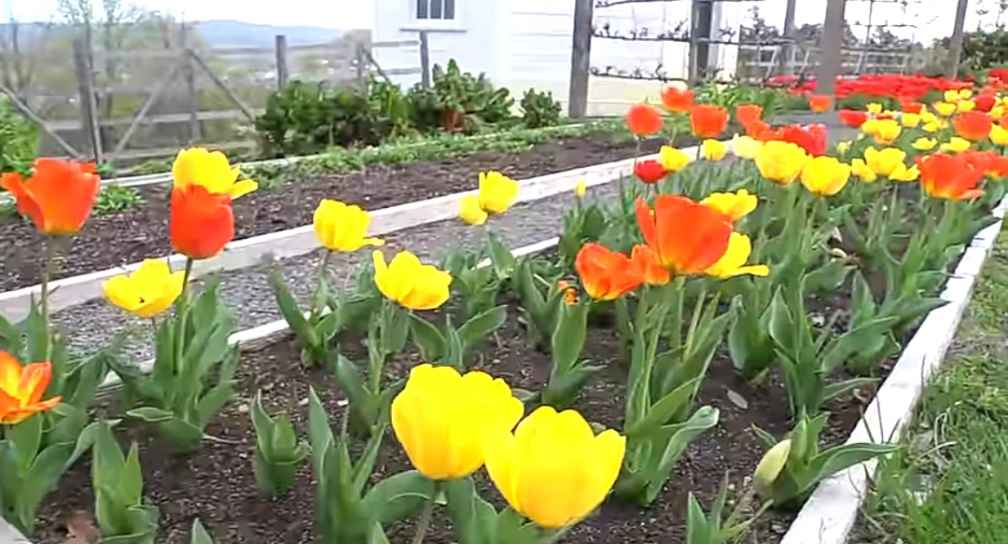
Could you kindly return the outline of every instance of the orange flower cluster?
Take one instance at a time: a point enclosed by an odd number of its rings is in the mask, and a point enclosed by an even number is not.
[[[688,114],[692,133],[699,138],[715,138],[722,134],[727,127],[728,113],[725,109],[717,106],[695,104],[693,92],[687,89],[680,90],[676,87],[668,86],[661,93],[662,106],[669,112],[677,114]],[[628,110],[625,119],[628,129],[637,137],[651,136],[660,132],[664,126],[664,122],[661,112],[656,108],[647,104],[635,104]]]
[[[920,173],[920,181],[923,189],[930,197],[951,200],[966,200],[981,197],[983,192],[979,187],[991,162],[989,158],[979,154],[967,152],[953,155],[942,153],[936,153],[917,160]]]

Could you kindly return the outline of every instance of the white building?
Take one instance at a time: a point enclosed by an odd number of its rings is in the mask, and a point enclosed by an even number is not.
[[[465,71],[486,73],[496,84],[508,86],[517,97],[529,87],[552,91],[556,98],[566,103],[570,78],[574,0],[377,0],[373,40],[377,42],[415,40],[419,30],[428,30],[431,64],[445,64],[453,57]],[[652,72],[660,63],[667,77],[685,78],[688,70],[688,44],[677,42],[635,42],[594,37],[592,41],[591,66],[602,69]],[[649,36],[689,28],[690,0],[670,0],[666,2],[627,4],[595,9],[594,24],[598,29],[607,24],[610,32],[626,35],[632,30],[646,28]],[[660,83],[591,77],[588,114],[613,113],[624,110],[627,104],[657,93]],[[735,41],[746,9],[742,3],[715,3],[711,28],[735,30]],[[419,66],[419,54],[417,48],[375,49],[376,60],[384,68],[406,68]],[[734,74],[737,50],[734,46],[716,45],[710,48],[709,65],[719,67],[719,77],[729,77]],[[419,76],[402,76],[398,82],[408,86],[418,82]],[[716,29],[712,38],[720,36]]]

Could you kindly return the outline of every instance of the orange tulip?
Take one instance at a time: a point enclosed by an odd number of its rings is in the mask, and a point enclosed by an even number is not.
[[[26,182],[19,173],[4,173],[0,179],[0,186],[8,190],[15,198],[18,211],[30,218],[40,232],[50,235],[71,235],[79,232],[90,214],[100,188],[99,176],[95,174],[95,165],[53,158],[40,158],[35,161],[33,174]]]
[[[717,262],[726,251],[732,230],[731,222],[725,215],[709,207],[682,196],[660,195],[656,199],[653,211],[643,199],[637,199],[636,210],[639,227],[647,245],[652,249],[662,265],[675,275],[699,274]]]
[[[762,121],[763,108],[761,106],[754,104],[742,104],[735,107],[735,116],[738,123],[744,127],[748,127],[749,125],[758,121]]]
[[[226,194],[216,194],[208,192],[206,188],[198,185],[190,185],[183,188],[176,188],[172,190],[169,228],[172,247],[177,251],[193,259],[205,259],[218,255],[234,237],[234,220],[231,204],[231,197]]]
[[[690,113],[690,121],[693,134],[700,138],[715,138],[722,134],[727,127],[728,117],[727,111],[722,107],[710,105],[698,105],[693,108]]]
[[[56,397],[43,401],[41,399],[47,388],[51,379],[52,370],[50,362],[33,363],[23,366],[9,353],[0,351],[0,424],[17,424],[36,413],[48,410],[60,403],[61,397]]]
[[[669,112],[682,113],[688,112],[693,107],[694,101],[694,93],[688,89],[681,90],[673,86],[666,86],[661,93],[661,98],[663,105]]]
[[[661,131],[663,127],[663,120],[660,112],[655,108],[646,104],[636,104],[631,107],[626,115],[626,122],[627,126],[632,133],[639,137],[652,135]]]
[[[993,124],[993,120],[988,114],[975,110],[961,113],[954,118],[953,125],[958,135],[966,139],[973,141],[979,141],[987,138],[991,130]]]
[[[586,243],[576,255],[575,268],[580,277],[586,292],[593,298],[599,300],[614,300],[640,286],[643,280],[631,264],[630,259],[625,255],[611,250],[597,243]]]
[[[808,100],[809,106],[812,111],[820,113],[827,111],[831,108],[833,100],[831,96],[827,95],[809,95]]]
[[[762,140],[768,133],[772,133],[772,127],[767,123],[761,120],[756,120],[742,126],[746,129],[746,135],[750,137]]]
[[[630,259],[633,270],[644,282],[650,285],[666,285],[670,280],[670,275],[668,270],[661,265],[657,256],[649,246],[638,244],[633,248]]]
[[[963,200],[976,198],[982,195],[983,191],[978,188],[986,172],[978,168],[965,154],[952,155],[941,153],[937,153],[918,160],[922,188],[930,197],[952,200]]]

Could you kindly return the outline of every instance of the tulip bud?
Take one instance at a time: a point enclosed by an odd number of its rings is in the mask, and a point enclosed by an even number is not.
[[[753,480],[757,493],[763,496],[769,495],[774,482],[786,466],[789,456],[791,448],[791,440],[789,439],[780,442],[767,451],[759,463],[753,475]]]

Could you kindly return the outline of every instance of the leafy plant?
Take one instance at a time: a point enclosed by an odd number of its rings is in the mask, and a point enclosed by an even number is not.
[[[139,191],[133,188],[119,185],[104,185],[98,195],[94,208],[97,215],[106,215],[121,212],[140,205],[144,202],[144,199]]]
[[[356,462],[351,458],[348,438],[344,431],[337,439],[330,428],[328,416],[313,388],[309,394],[309,431],[313,472],[316,482],[316,512],[319,530],[325,542],[379,544],[388,542],[382,527],[415,514],[434,495],[434,483],[415,471],[403,472],[377,482],[365,491],[370,480],[385,431],[385,424],[381,424],[372,435]]]
[[[156,507],[143,500],[143,480],[137,443],[133,443],[125,458],[108,422],[99,422],[92,457],[92,485],[95,495],[95,516],[104,543],[154,544],[157,531],[159,513]]]
[[[142,405],[128,411],[127,415],[156,425],[158,429],[179,451],[186,452],[196,449],[203,438],[205,427],[234,396],[234,376],[239,360],[238,348],[229,344],[228,338],[238,323],[233,312],[221,302],[218,292],[219,280],[214,280],[190,305],[181,297],[175,315],[162,321],[158,327],[155,339],[155,359],[152,372],[148,375],[133,365],[114,360],[111,368],[121,378],[130,400]]]
[[[198,518],[194,519],[190,534],[191,533],[190,544],[215,544],[211,536],[204,527]]]
[[[290,419],[286,414],[269,415],[262,406],[262,392],[259,390],[250,411],[251,417],[256,434],[256,445],[254,461],[254,468],[257,484],[264,494],[271,497],[283,496],[293,485],[296,474],[300,466],[309,454],[308,444],[298,439]]]
[[[450,132],[475,129],[485,123],[497,123],[510,117],[510,109],[514,102],[507,88],[496,88],[484,73],[476,76],[468,72],[462,72],[456,61],[452,58],[446,68],[436,64],[432,71],[432,88],[428,90],[417,87],[410,94],[419,128],[428,128],[428,123],[436,117],[438,126],[444,130]]]
[[[556,329],[562,305],[565,303],[565,296],[568,285],[560,280],[557,274],[542,270],[537,260],[531,257],[519,259],[512,282],[512,287],[519,300],[529,341],[544,351],[552,348],[551,336]]]
[[[561,105],[559,101],[555,100],[550,91],[537,91],[534,89],[529,89],[524,94],[520,103],[523,114],[523,122],[526,127],[531,128],[538,128],[548,126],[553,126],[559,124],[560,119]]]
[[[710,513],[705,513],[699,501],[691,492],[688,497],[686,525],[687,531],[686,544],[727,544],[740,543],[753,524],[770,504],[768,503],[751,514],[747,512],[752,498],[752,490],[748,489],[740,499],[734,502],[730,512],[725,509],[729,506],[728,493],[730,488],[727,473],[712,504]]]
[[[542,393],[542,403],[562,409],[573,404],[579,392],[590,377],[605,367],[589,364],[581,358],[586,336],[588,315],[591,305],[590,301],[575,301],[571,302],[564,300],[557,310],[555,329],[552,334],[551,349],[552,363],[548,382]]]
[[[32,162],[37,155],[38,147],[38,134],[35,125],[15,111],[7,96],[1,96],[0,101],[0,172],[19,172],[23,174],[30,173]]]
[[[465,361],[466,355],[473,347],[500,328],[507,319],[507,305],[501,305],[485,311],[472,317],[458,327],[453,327],[449,316],[442,328],[419,316],[410,312],[410,323],[411,337],[424,360],[453,366],[463,372],[468,366]]]
[[[786,439],[779,442],[771,435],[759,429],[754,430],[769,449],[754,474],[754,482],[758,494],[771,501],[776,506],[792,506],[805,497],[817,483],[847,468],[879,456],[889,454],[897,449],[896,445],[868,443],[847,444],[820,451],[820,435],[825,427],[828,415],[823,413],[813,418],[803,413],[798,419],[795,426]]]

